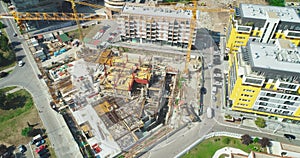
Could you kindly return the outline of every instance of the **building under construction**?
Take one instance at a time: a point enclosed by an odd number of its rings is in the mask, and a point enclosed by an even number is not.
[[[196,29],[191,29],[191,23],[193,15],[192,10],[182,9],[176,9],[169,7],[160,7],[148,6],[139,4],[135,4],[127,3],[123,8],[122,12],[120,16],[117,20],[121,34],[121,39],[124,41],[129,41],[135,43],[149,43],[163,45],[167,45],[176,46],[184,48],[187,48],[189,41],[189,37],[192,36],[192,46],[195,43],[196,31],[190,32]]]
[[[82,59],[69,63],[62,63],[52,68],[47,72],[52,81],[51,88],[51,93],[59,111],[67,106],[72,114],[87,143],[95,151],[96,155],[103,157],[113,157],[122,151],[128,151],[159,128],[161,124],[168,124],[168,120],[172,113],[174,94],[178,70],[169,67],[165,61],[160,57],[151,55],[145,56],[145,55],[126,53],[120,48],[111,50],[107,50],[101,53],[96,63],[98,64],[86,62]]]

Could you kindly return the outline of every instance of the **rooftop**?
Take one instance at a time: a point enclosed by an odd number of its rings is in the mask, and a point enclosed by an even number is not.
[[[243,60],[249,62],[252,68],[269,70],[270,71],[275,71],[300,74],[299,73],[300,65],[300,49],[296,47],[293,46],[289,41],[285,40],[277,40],[275,45],[273,44],[265,44],[253,42],[249,42],[247,49],[243,49]]]
[[[157,7],[145,6],[129,4],[126,4],[123,9],[123,14],[134,14],[150,16],[155,16],[160,17],[162,16],[171,18],[190,19],[192,18],[192,11],[190,10],[183,10],[181,9],[175,10],[169,7]]]
[[[262,5],[246,4],[240,4],[240,9],[242,18],[243,17],[259,19],[267,19],[267,17],[272,18],[278,18],[282,21],[296,22],[299,23],[300,21],[300,19],[298,15],[294,9],[292,8],[285,7],[267,6]]]

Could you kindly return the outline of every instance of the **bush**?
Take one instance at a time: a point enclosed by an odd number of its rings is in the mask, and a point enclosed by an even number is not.
[[[257,119],[256,117],[255,124],[260,128],[265,128],[266,127],[266,123],[264,119],[259,117]]]
[[[270,5],[275,6],[285,6],[284,0],[267,0]]]
[[[228,114],[229,115],[225,115],[225,118],[228,119],[232,119],[232,116]]]
[[[231,138],[226,137],[221,141],[225,144],[229,144],[231,140],[229,139]]]
[[[22,128],[21,135],[24,136],[28,137],[30,132],[31,132],[33,128],[31,127],[25,127],[23,130]]]
[[[259,138],[257,137],[253,139],[253,142],[256,143],[259,141]]]

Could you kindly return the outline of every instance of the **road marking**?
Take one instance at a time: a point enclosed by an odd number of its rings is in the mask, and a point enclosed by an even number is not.
[[[28,146],[29,146],[32,157],[35,158],[34,153],[33,155],[33,150],[32,150],[30,142],[29,141]]]

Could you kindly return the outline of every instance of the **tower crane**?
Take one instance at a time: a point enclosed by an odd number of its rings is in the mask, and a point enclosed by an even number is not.
[[[80,25],[80,20],[86,21],[93,20],[103,20],[109,18],[105,15],[103,15],[88,13],[78,13],[76,9],[76,4],[79,4],[88,6],[96,8],[104,8],[104,6],[97,5],[84,2],[80,2],[72,0],[64,0],[71,3],[71,5],[73,13],[69,13],[47,12],[21,12],[13,11],[12,10],[10,14],[0,14],[0,19],[3,18],[8,18],[15,19],[18,25],[22,28],[22,21],[31,20],[53,20],[68,21],[72,20],[76,21],[76,23],[78,27],[79,37],[82,42],[83,36],[83,34]]]
[[[105,6],[101,6],[85,2],[81,2],[73,0],[64,0],[70,2],[72,7],[73,13],[53,13],[31,12],[19,12],[13,11],[10,16],[10,14],[0,14],[0,19],[3,18],[14,18],[18,24],[20,26],[21,26],[21,22],[27,20],[63,20],[61,21],[75,20],[77,24],[80,38],[81,42],[83,38],[83,34],[80,25],[80,20],[99,20],[108,19],[107,15],[102,15],[86,13],[78,13],[76,9],[76,4],[84,5],[96,8],[102,8]],[[194,5],[192,6],[188,5],[190,4],[180,5],[174,5],[174,4],[178,4],[177,2],[165,3],[158,3],[157,6],[161,6],[166,5],[171,6],[173,5],[174,9],[192,10],[192,17],[190,23],[190,34],[188,42],[185,67],[184,73],[188,73],[188,68],[190,60],[192,45],[193,45],[193,41],[194,33],[196,25],[196,13],[198,9],[201,12],[230,12],[230,13],[234,12],[234,9],[211,8],[198,8],[197,3],[198,5],[198,1],[192,1],[190,2]]]

